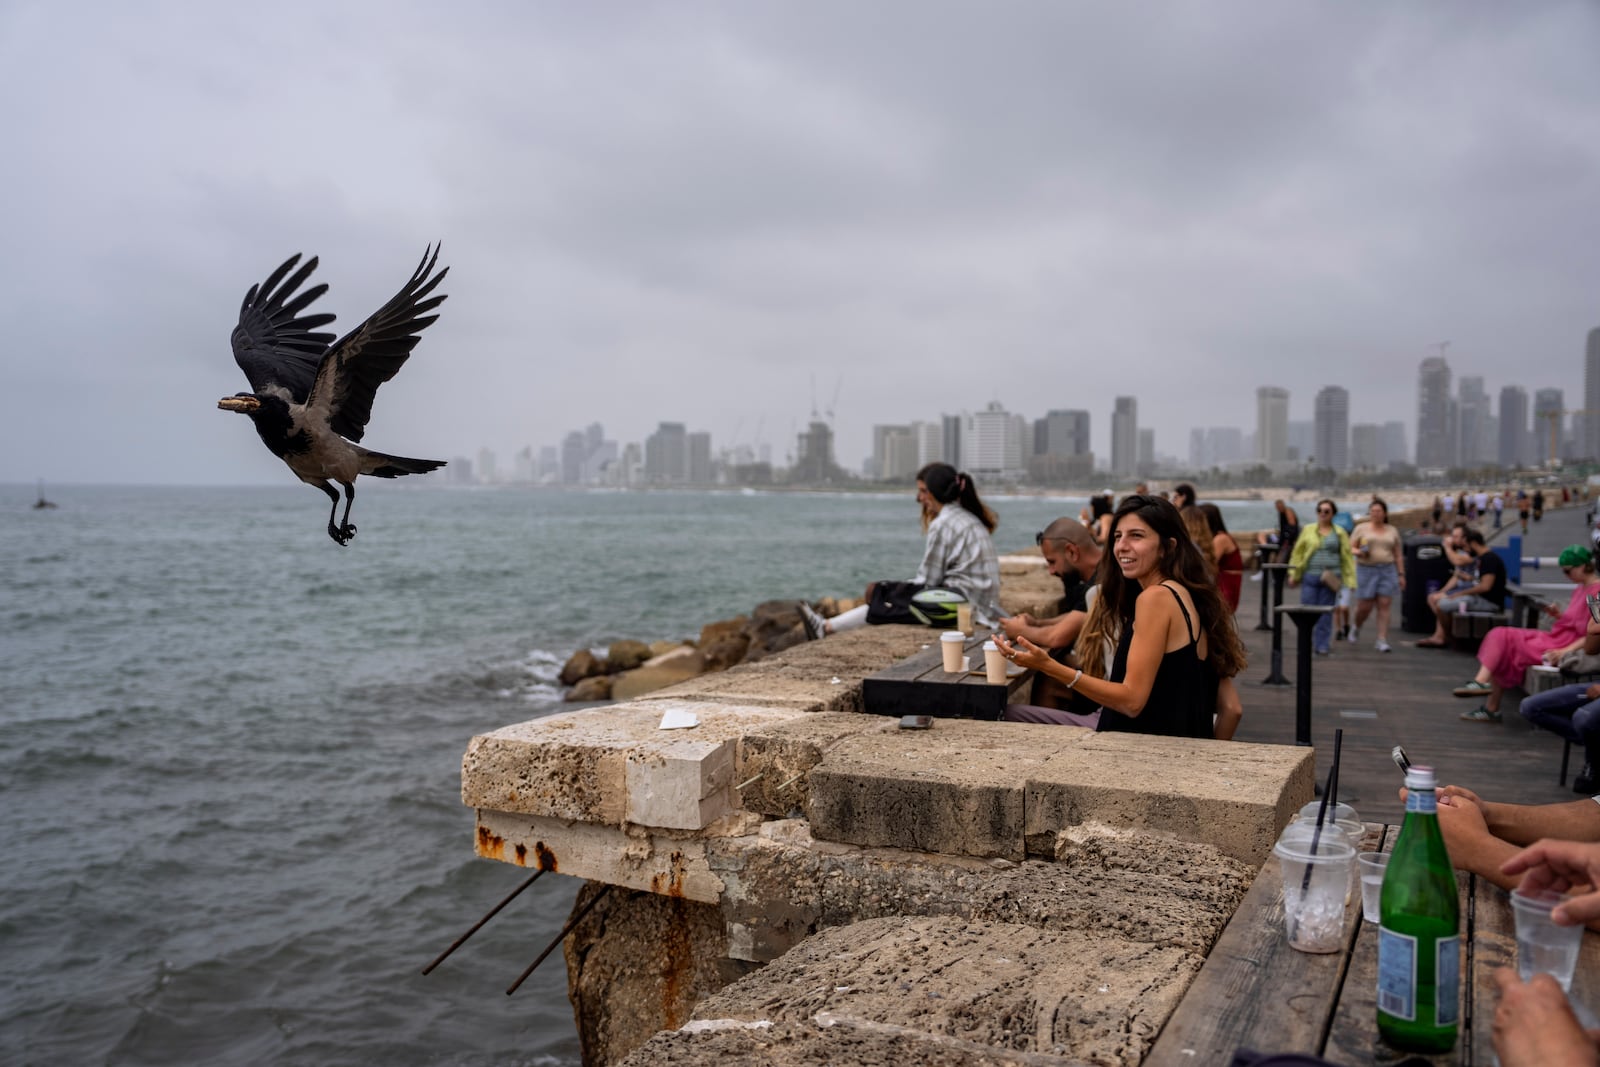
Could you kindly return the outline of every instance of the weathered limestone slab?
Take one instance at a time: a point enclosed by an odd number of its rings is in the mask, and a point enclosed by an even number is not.
[[[473,738],[462,759],[462,802],[473,807],[611,825],[628,822],[678,829],[694,829],[707,826],[738,808],[734,774],[739,739],[746,730],[801,714],[793,710],[681,701],[650,701],[577,711],[513,725]],[[658,725],[668,710],[696,716],[700,725],[687,730],[661,730]]]
[[[909,1063],[924,1067],[1078,1067],[1078,1062],[1051,1055],[1015,1052],[901,1027],[830,1015],[802,1022],[695,1021],[678,1030],[661,1032],[620,1062],[627,1067],[705,1067],[712,1064],[761,1064],[767,1067],[833,1067],[846,1063],[855,1067],[903,1067]]]
[[[648,700],[670,699],[725,703],[755,707],[780,707],[813,712],[828,711],[853,712],[861,710],[861,679],[917,652],[932,641],[937,634],[925,626],[869,626],[789,648],[777,655],[740,665],[727,671],[702,675],[650,694]]]
[[[775,962],[716,993],[695,1008],[696,1020],[803,1022],[822,1016],[843,1017],[950,1037],[999,1050],[1048,1053],[1100,1064],[1137,1065],[1205,960],[1202,955],[1181,948],[1128,941],[1108,932],[1089,930],[1043,930],[1022,924],[934,916],[872,919],[820,932]]]
[[[475,848],[479,856],[671,897],[718,903],[726,886],[707,860],[707,844],[721,835],[753,834],[760,817],[736,814],[709,828],[693,833],[653,831],[637,826],[622,828],[481,809],[477,810]]]
[[[1314,750],[1293,746],[1231,743],[1119,733],[1090,733],[1087,737],[1081,745],[1060,752],[1031,775],[1026,789],[1025,822],[1031,845],[1088,819],[1113,826],[1164,831],[1186,840],[1210,843],[1226,854],[1258,867],[1265,861],[1280,831],[1314,795]],[[1054,727],[1018,723],[1033,732]]]
[[[1014,922],[1049,930],[1087,929],[1113,931],[1122,939],[1179,946],[1203,956],[1247,890],[1255,868],[1223,855],[1211,846],[1180,841],[1168,835],[1086,824],[1067,830],[1054,862],[989,860],[889,849],[867,849],[812,839],[803,819],[762,823],[759,834],[707,842],[706,863],[724,884],[723,906],[729,925],[729,954],[737,959],[774,960],[817,929],[893,915],[951,915],[969,919]]]
[[[932,730],[858,735],[841,739],[809,773],[809,816],[817,838],[870,847],[886,847],[1018,859],[1030,852],[1049,855],[1059,830],[1089,820],[1120,826],[1168,831],[1187,840],[1210,843],[1254,865],[1263,862],[1279,830],[1312,795],[1313,758],[1310,749],[1095,732],[1047,725],[938,720]]]
[[[737,776],[744,787],[740,790],[741,804],[746,810],[779,818],[805,806],[809,773],[835,745],[845,738],[867,733],[881,734],[899,730],[897,719],[853,713],[822,712],[752,727],[741,740]]]
[[[810,773],[809,818],[817,838],[870,847],[884,847],[1019,860],[1026,854],[1023,813],[1026,781],[1058,750],[1082,744],[1090,731],[1060,728],[1017,732],[1012,725],[940,718],[930,730],[859,735],[841,740]]]

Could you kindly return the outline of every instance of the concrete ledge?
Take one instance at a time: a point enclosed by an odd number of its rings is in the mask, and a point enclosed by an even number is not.
[[[625,822],[676,829],[702,829],[738,809],[734,777],[738,739],[751,727],[769,725],[803,713],[792,710],[679,701],[658,700],[582,710],[505,727],[472,739],[462,762],[462,799],[470,807],[617,826]],[[657,727],[668,710],[696,715],[700,724],[690,730],[662,730]]]
[[[806,805],[809,773],[842,740],[859,735],[898,732],[898,720],[856,713],[815,713],[753,728],[741,739],[737,777],[744,788],[740,790],[741,806],[747,810],[781,819]]]
[[[1011,859],[1052,853],[1057,832],[1085,821],[1168,832],[1182,839],[1214,845],[1226,854],[1254,865],[1262,863],[1282,827],[1312,795],[1314,760],[1311,749],[1095,732],[1060,726],[940,720],[928,731],[863,734],[841,739],[810,772],[808,815],[816,838],[849,844]]]

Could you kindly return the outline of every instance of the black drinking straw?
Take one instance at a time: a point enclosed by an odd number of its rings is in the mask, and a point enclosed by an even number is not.
[[[1342,727],[1335,730],[1334,752],[1327,783],[1318,812],[1310,850],[1313,857],[1318,853],[1318,847],[1323,826],[1330,803],[1337,804],[1336,798],[1342,743]],[[1308,890],[1311,874],[1311,864],[1307,863],[1303,878],[1301,892]]]

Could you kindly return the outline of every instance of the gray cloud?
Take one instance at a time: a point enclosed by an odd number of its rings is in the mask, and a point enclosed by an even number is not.
[[[1113,7],[1021,3],[475,5],[451,12],[416,4],[278,5],[10,5],[0,12],[0,90],[16,102],[4,118],[9,251],[0,267],[7,378],[0,437],[0,480],[273,481],[284,475],[243,423],[213,410],[216,398],[244,387],[226,344],[242,293],[293,250],[321,255],[327,306],[348,330],[399,287],[428,240],[444,238],[450,299],[403,374],[380,395],[369,439],[381,448],[444,457],[548,443],[594,419],[622,440],[639,440],[662,418],[748,439],[758,422],[780,456],[810,411],[812,379],[824,403],[839,380],[840,451],[851,463],[867,450],[869,426],[999,401],[1031,417],[1053,407],[1089,407],[1104,452],[1113,395],[1134,392],[1162,450],[1182,454],[1190,425],[1252,424],[1256,384],[1289,386],[1292,418],[1307,418],[1318,386],[1348,384],[1355,421],[1414,417],[1416,361],[1447,338],[1453,367],[1500,384],[1565,387],[1577,407],[1583,335],[1599,322],[1600,16],[1590,4],[1166,4]]]

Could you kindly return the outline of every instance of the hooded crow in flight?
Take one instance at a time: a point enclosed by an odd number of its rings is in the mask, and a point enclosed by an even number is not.
[[[403,458],[360,447],[376,390],[398,373],[419,340],[418,334],[438,317],[432,312],[446,296],[430,296],[449,268],[433,273],[439,250],[430,246],[412,277],[394,297],[352,332],[331,345],[334,334],[314,331],[334,321],[334,314],[300,314],[329,288],[324,283],[295,294],[319,264],[315,256],[285,281],[301,258],[297,253],[246,293],[231,340],[235,359],[254,390],[219,400],[218,408],[248,415],[264,443],[300,480],[325,492],[332,502],[327,533],[343,547],[357,533],[349,518],[357,475],[391,478],[429,472],[444,465],[443,461]],[[335,525],[339,496],[329,479],[344,486],[345,509],[342,523]]]

